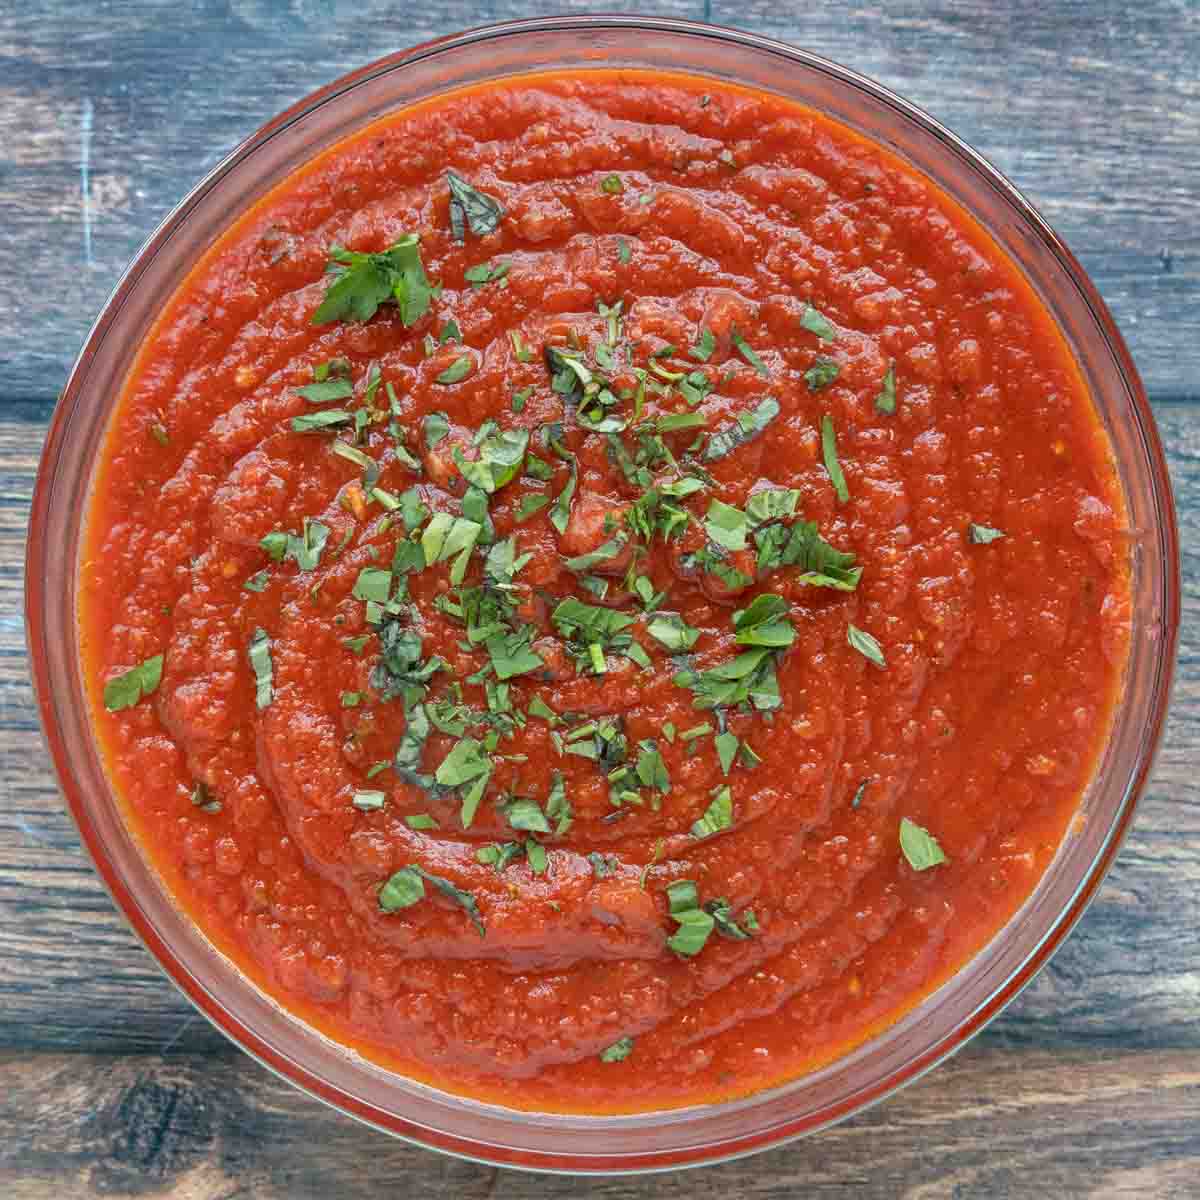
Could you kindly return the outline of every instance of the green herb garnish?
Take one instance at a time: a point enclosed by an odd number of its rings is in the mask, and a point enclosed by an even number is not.
[[[923,871],[946,862],[947,858],[936,839],[927,830],[913,822],[908,817],[902,817],[900,823],[899,837],[902,851],[910,866],[917,871]]]
[[[151,694],[158,688],[162,675],[164,655],[160,653],[109,680],[104,687],[103,698],[106,709],[113,712],[131,707],[142,698]]]
[[[318,325],[340,320],[365,322],[371,319],[382,304],[389,301],[397,304],[403,326],[410,327],[428,311],[433,293],[420,259],[418,235],[406,234],[382,253],[355,253],[337,245],[331,247],[326,270],[333,278],[323,301],[312,317],[312,323]]]
[[[969,523],[967,527],[967,537],[969,542],[973,544],[984,545],[991,543],[1006,536],[1003,531],[984,525],[973,523]]]
[[[452,171],[447,170],[446,177],[451,195],[450,216],[452,235],[456,241],[463,242],[465,238],[465,230],[468,226],[472,233],[481,238],[495,232],[504,215],[504,209],[496,199],[480,191]]]
[[[895,379],[895,363],[890,362],[882,381],[881,389],[875,400],[875,408],[879,413],[890,415],[895,412],[897,403]]]
[[[846,503],[849,498],[849,492],[844,473],[838,458],[836,442],[836,433],[831,415],[826,414],[822,417],[821,430],[821,443],[824,463],[839,502]]]
[[[780,413],[780,403],[772,397],[765,397],[753,410],[740,412],[734,421],[722,427],[710,435],[700,457],[706,462],[715,461],[759,436]]]
[[[271,644],[268,634],[261,628],[256,628],[249,645],[248,656],[256,681],[256,707],[261,710],[269,706],[273,698],[273,665],[271,655]]]
[[[871,635],[850,623],[847,633],[848,644],[879,668],[886,668],[886,663],[881,644]]]
[[[712,799],[705,812],[700,819],[695,822],[691,828],[692,835],[699,839],[707,838],[732,827],[733,822],[732,805],[732,793],[729,785],[720,785],[711,792]]]

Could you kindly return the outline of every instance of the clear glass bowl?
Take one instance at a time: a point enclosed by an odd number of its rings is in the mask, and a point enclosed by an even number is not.
[[[1131,358],[1103,303],[1075,259],[1020,194],[972,150],[912,105],[843,67],[765,38],[690,23],[638,17],[586,17],[523,21],[475,30],[386,58],[328,86],[276,118],[231,154],[172,212],[136,257],[97,320],[70,377],[49,431],[34,497],[27,561],[27,632],[45,736],[79,831],[114,899],[161,966],[202,1012],[245,1050],[292,1083],[362,1121],[430,1147],[501,1165],[579,1173],[653,1170],[721,1160],[773,1146],[852,1114],[920,1075],[963,1044],[1025,986],[1072,927],[1097,889],[1128,827],[1165,720],[1179,616],[1178,545],[1169,480],[1155,425]],[[629,1117],[578,1117],[515,1112],[442,1093],[390,1073],[327,1039],[282,1009],[223,958],[173,902],[128,833],[98,756],[84,698],[76,634],[77,568],[93,466],[131,359],[157,313],[202,252],[238,214],[311,156],[378,117],[460,85],[548,68],[593,66],[684,70],[776,92],[819,110],[887,146],[957,199],[1020,265],[1056,319],[1079,362],[1113,445],[1128,504],[1133,558],[1133,633],[1127,678],[1107,750],[1074,828],[1033,895],[1006,927],[948,983],[884,1033],[822,1070],[742,1101]]]

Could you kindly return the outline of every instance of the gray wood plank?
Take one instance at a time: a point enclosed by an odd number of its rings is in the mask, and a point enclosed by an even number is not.
[[[1200,406],[1167,404],[1157,408],[1182,512],[1186,611],[1178,683],[1166,741],[1134,830],[1098,898],[1076,931],[1040,977],[983,1036],[988,1046],[1200,1050],[1200,882],[1200,803],[1194,786],[1195,764],[1200,753]],[[7,791],[0,809],[0,1046],[118,1052],[157,1051],[167,1042],[181,1051],[225,1052],[224,1043],[163,978],[118,917],[81,850],[73,826],[63,810],[36,727],[19,618],[0,620],[0,777]],[[18,613],[18,577],[27,499],[40,436],[32,425],[3,420],[0,415],[0,612]]]
[[[99,22],[92,6],[34,0],[0,7],[0,273],[10,284],[0,291],[0,329],[33,328],[38,335],[0,345],[0,369],[10,396],[45,399],[55,394],[93,316],[127,260],[162,216],[226,151],[274,113],[336,75],[386,52],[486,20],[590,9],[590,0],[477,3],[461,0],[400,10],[386,0],[337,5],[321,0],[111,1]],[[791,40],[870,74],[921,104],[990,157],[1024,189],[1080,255],[1117,315],[1151,390],[1162,397],[1200,395],[1200,323],[1194,302],[1200,277],[1200,87],[1196,69],[1200,11],[1186,0],[1104,1],[952,0],[882,5],[852,0],[838,7],[721,0],[665,0],[654,7],[660,15],[704,17]],[[610,0],[604,9],[638,11],[634,0]],[[80,167],[87,145],[87,206],[83,204]]]
[[[755,1157],[699,1171],[582,1182],[576,1177],[540,1177],[451,1160],[381,1136],[301,1095],[245,1058],[217,1061],[176,1053],[119,1058],[82,1055],[0,1056],[0,1186],[20,1200],[167,1195],[194,1200],[288,1200],[332,1196],[345,1200],[390,1195],[481,1200],[566,1200],[583,1192],[597,1200],[722,1200],[726,1197],[846,1197],[867,1200],[1064,1196],[1111,1200],[1192,1198],[1200,1160],[1194,1129],[1200,1119],[1200,1061],[1177,1052],[1120,1053],[1031,1051],[1021,1056],[976,1045],[894,1099],[812,1139]]]

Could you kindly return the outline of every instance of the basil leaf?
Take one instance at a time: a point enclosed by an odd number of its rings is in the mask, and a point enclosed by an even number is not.
[[[713,930],[715,922],[713,917],[698,907],[692,907],[670,914],[680,927],[668,940],[667,944],[670,949],[684,957],[692,957],[702,950]]]
[[[634,1038],[625,1036],[603,1050],[599,1055],[601,1062],[608,1063],[623,1061],[630,1055],[634,1047]]]
[[[457,787],[488,774],[492,771],[492,762],[482,743],[471,737],[465,737],[457,741],[438,767],[435,774],[436,782],[445,787]]]
[[[392,582],[392,573],[388,570],[368,566],[360,571],[351,593],[354,598],[365,601],[373,601],[383,604],[388,600]]]
[[[795,638],[795,631],[788,616],[790,609],[788,602],[781,597],[772,593],[763,593],[756,597],[746,609],[736,611],[733,616],[733,624],[736,632],[735,639],[739,644],[779,648],[790,646]]]
[[[530,648],[529,643],[533,633],[532,627],[527,626],[513,633],[488,638],[485,644],[493,667],[499,680],[504,680],[534,671],[544,666],[544,660]]]
[[[870,779],[863,779],[857,788],[851,802],[851,809],[858,809],[870,782]]]
[[[799,490],[770,487],[753,493],[747,500],[746,515],[752,525],[759,525],[769,521],[779,520],[794,515],[800,496]]]
[[[295,432],[300,433],[317,431],[351,423],[354,419],[352,414],[346,410],[336,409],[327,409],[318,412],[296,416],[291,419],[291,429]]]
[[[740,739],[731,732],[727,731],[718,735],[714,740],[714,744],[722,769],[722,774],[727,777],[732,766],[740,745]]]
[[[452,901],[464,909],[482,939],[486,932],[478,906],[473,896],[469,893],[456,887],[452,882],[444,878],[430,874],[419,867],[412,867],[425,881]]]
[[[573,808],[566,794],[562,773],[554,770],[550,792],[546,804],[546,814],[550,821],[554,822],[554,835],[561,837],[566,833],[573,822]]]
[[[713,917],[718,932],[724,936],[736,940],[748,940],[751,934],[746,930],[752,927],[750,923],[753,914],[749,913],[745,917],[747,929],[743,929],[733,918],[731,907],[728,900],[722,897],[717,897],[705,903],[704,910]]]
[[[556,725],[559,720],[559,716],[539,695],[535,694],[529,703],[528,710],[529,715],[545,720],[552,726]]]
[[[710,540],[730,551],[739,551],[745,549],[747,542],[747,514],[739,509],[714,499],[710,504],[705,520],[705,531]]]
[[[546,815],[535,800],[518,797],[499,807],[510,827],[520,831],[550,833],[552,828]]]
[[[244,581],[242,585],[243,589],[255,593],[261,593],[269,586],[270,574],[265,568]]]
[[[420,874],[412,867],[405,867],[394,873],[383,885],[378,894],[378,903],[381,910],[388,913],[398,911],[413,905],[422,899],[425,894],[424,884]]]
[[[626,239],[622,237],[617,237],[617,245],[618,259],[623,264],[628,264],[631,260],[632,255],[630,247]]]
[[[694,823],[691,829],[692,835],[699,839],[707,838],[732,827],[733,821],[731,788],[727,785],[721,785],[713,790],[711,801],[702,817]]]
[[[850,624],[848,628],[847,636],[848,644],[879,668],[886,668],[886,661],[880,643],[870,634]]]
[[[479,444],[479,458],[474,461],[467,461],[456,447],[454,454],[454,460],[465,478],[489,496],[507,484],[519,474],[529,442],[529,430],[506,430],[485,437]]]
[[[900,845],[905,858],[914,870],[923,871],[946,862],[947,858],[936,839],[927,830],[913,822],[908,817],[902,817],[900,823]]]
[[[531,493],[522,497],[514,518],[518,523],[522,523],[537,513],[550,502],[550,497],[544,494]]]
[[[984,525],[973,523],[968,523],[967,532],[968,541],[973,544],[986,545],[1006,536],[1003,531]]]
[[[890,415],[895,412],[897,403],[895,377],[895,364],[891,361],[882,381],[881,389],[875,400],[875,409],[882,414]]]
[[[636,616],[611,609],[587,604],[573,597],[567,597],[558,604],[551,615],[551,620],[565,638],[577,637],[584,642],[606,641],[637,621]]]
[[[823,460],[839,502],[846,503],[849,498],[848,486],[837,455],[836,434],[831,416],[826,414],[822,417],[821,430],[821,439]]]
[[[711,357],[716,347],[716,340],[711,330],[707,328],[702,328],[697,344],[690,348],[689,353],[692,358],[701,362],[707,362]]]
[[[688,625],[678,613],[656,613],[648,623],[646,628],[648,633],[673,653],[680,653],[691,649],[700,636],[700,630]]]
[[[548,866],[548,860],[547,853],[544,847],[534,839],[527,839],[524,846],[527,861],[531,871],[535,875],[545,874]]]
[[[637,777],[641,785],[665,794],[671,790],[671,781],[664,761],[653,739],[645,739],[638,744],[639,753],[635,769]]]
[[[837,378],[840,369],[838,363],[833,359],[823,356],[818,356],[814,361],[812,366],[803,374],[810,391],[815,392],[828,386]]]
[[[576,489],[578,471],[577,460],[573,454],[570,458],[570,472],[568,480],[556,498],[549,515],[550,521],[560,536],[564,534],[570,519],[573,500]]]
[[[587,571],[599,564],[610,561],[618,556],[623,551],[629,539],[625,533],[620,533],[593,551],[564,560],[564,565],[570,570],[577,573]]]
[[[424,439],[428,449],[432,450],[450,431],[450,423],[446,414],[436,410],[425,415],[422,422]]]
[[[808,331],[813,333],[826,342],[835,339],[837,334],[836,329],[828,319],[810,304],[806,304],[805,308],[800,320],[801,327]]]
[[[354,253],[336,245],[331,248],[327,271],[333,278],[323,301],[312,317],[312,324],[319,325],[338,320],[368,322],[384,302],[392,301],[399,307],[402,324],[411,327],[428,310],[433,293],[420,258],[418,235],[408,233],[382,253]]]
[[[706,419],[703,414],[696,412],[685,412],[683,413],[670,413],[662,415],[657,418],[656,427],[659,433],[678,432],[706,426]]]
[[[351,380],[343,378],[337,378],[313,383],[295,389],[297,394],[309,402],[316,404],[351,398],[354,394]]]
[[[754,369],[762,378],[769,378],[770,373],[767,367],[756,353],[736,330],[732,333],[732,341],[735,347],[741,355]]]
[[[422,831],[436,829],[439,827],[435,819],[429,814],[425,813],[418,814],[406,815],[404,819],[407,826],[416,831]]]
[[[109,680],[105,685],[103,697],[106,710],[116,712],[132,706],[143,697],[151,694],[159,687],[165,656],[161,653]]]
[[[357,810],[365,812],[376,811],[383,808],[386,801],[386,793],[382,791],[370,790],[357,790],[353,793],[352,804]]]
[[[752,411],[740,413],[734,422],[729,423],[710,435],[701,456],[703,461],[710,462],[722,458],[733,450],[753,440],[761,434],[780,412],[779,402],[772,397],[765,397]]]
[[[271,656],[271,646],[269,637],[263,628],[256,628],[249,645],[248,656],[256,681],[256,707],[261,710],[269,706],[273,698],[273,666]]]
[[[460,381],[470,374],[474,366],[474,359],[469,355],[464,355],[459,357],[448,367],[439,373],[435,378],[435,382],[444,385],[454,384]]]
[[[463,219],[474,235],[482,237],[495,232],[506,211],[496,199],[480,191],[452,171],[447,171],[446,176],[451,195],[450,211],[452,230],[457,241],[463,241],[462,225]]]

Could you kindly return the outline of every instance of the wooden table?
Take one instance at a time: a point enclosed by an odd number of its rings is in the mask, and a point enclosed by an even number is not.
[[[42,435],[72,359],[107,292],[144,237],[195,180],[267,117],[355,65],[417,41],[487,20],[591,6],[585,2],[516,6],[508,0],[444,0],[437,6],[337,0],[9,0],[0,6],[0,777],[0,1188],[7,1197],[404,1197],[685,1197],[850,1195],[860,1197],[1200,1197],[1200,804],[1195,784],[1200,746],[1200,664],[1196,625],[1200,585],[1200,10],[1188,0],[913,0],[903,3],[663,0],[656,11],[769,32],[858,68],[921,104],[997,163],[1044,211],[1098,282],[1138,360],[1167,444],[1183,523],[1185,610],[1179,685],[1165,743],[1133,833],[1090,913],[1035,984],[959,1056],[898,1097],[818,1138],[728,1166],[637,1181],[543,1179],[449,1160],[370,1132],[280,1083],[209,1028],[168,984],[114,910],[81,850],[39,739],[24,649],[21,596],[25,524]],[[607,11],[638,5],[603,0]]]

